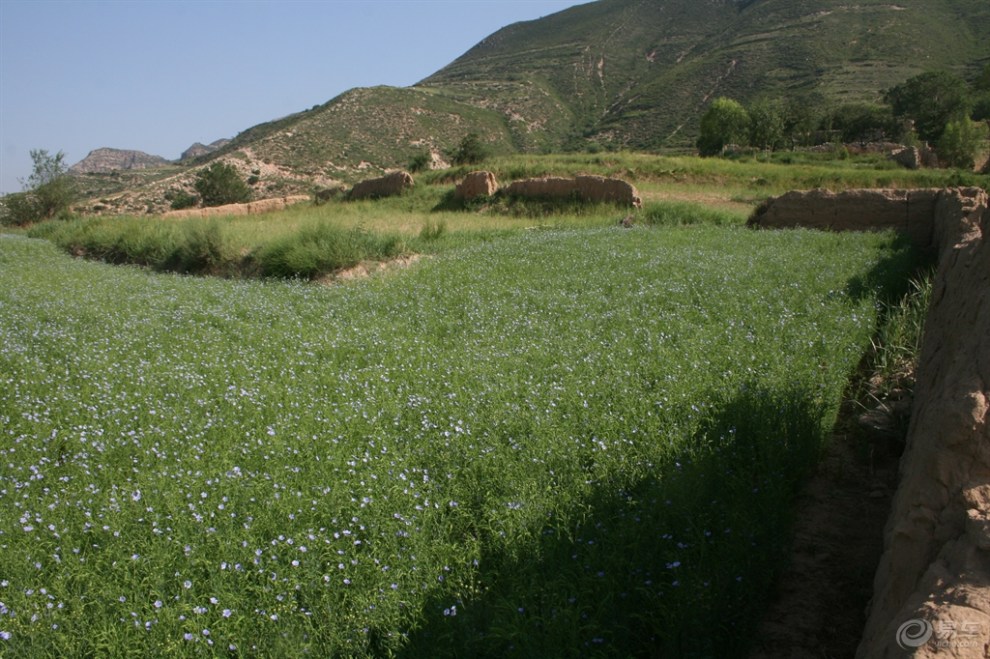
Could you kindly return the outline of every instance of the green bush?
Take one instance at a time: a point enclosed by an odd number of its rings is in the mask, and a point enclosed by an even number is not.
[[[413,156],[408,165],[408,170],[412,173],[416,173],[427,170],[432,160],[431,153],[424,151]]]
[[[749,114],[743,106],[733,99],[721,97],[715,100],[701,118],[700,129],[700,135],[696,144],[701,156],[710,156],[720,154],[727,145],[732,144],[742,145],[748,144],[751,121]]]
[[[26,182],[22,181],[25,191],[4,196],[0,202],[0,225],[22,226],[47,219],[68,217],[70,206],[76,195],[75,185],[64,163],[64,153],[60,151],[52,157],[46,150],[32,150],[30,154],[33,161],[33,171]]]
[[[249,201],[251,197],[251,192],[249,187],[241,178],[236,168],[226,163],[216,162],[207,168],[200,171],[197,175],[195,186],[201,197],[203,205],[209,207],[235,203],[241,203]]]
[[[166,200],[170,201],[170,207],[174,210],[180,210],[196,206],[199,202],[199,196],[180,189],[178,190],[171,190],[165,194]]]
[[[460,142],[458,147],[452,155],[452,160],[454,164],[459,165],[476,164],[485,160],[489,155],[487,146],[483,143],[479,134],[475,132],[470,132]]]

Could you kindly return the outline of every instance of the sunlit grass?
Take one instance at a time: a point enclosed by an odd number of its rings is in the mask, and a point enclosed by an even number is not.
[[[71,259],[45,242],[0,236],[0,654],[13,657],[106,655],[409,656],[727,656],[741,653],[786,548],[790,498],[835,417],[845,382],[873,335],[879,295],[907,270],[911,258],[887,235],[844,235],[695,226],[668,228],[546,228],[457,242],[447,230],[431,238],[446,247],[398,275],[329,288],[293,281],[222,280],[163,275]]]

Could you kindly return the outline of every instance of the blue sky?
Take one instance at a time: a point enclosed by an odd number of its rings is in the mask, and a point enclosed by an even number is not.
[[[199,0],[0,0],[0,193],[16,192],[31,171],[30,149],[63,150],[70,166],[98,147],[134,149],[173,159],[192,144],[231,136],[254,125],[320,104],[353,87],[380,85],[410,86],[446,65],[492,32],[513,22],[536,19],[588,0]]]

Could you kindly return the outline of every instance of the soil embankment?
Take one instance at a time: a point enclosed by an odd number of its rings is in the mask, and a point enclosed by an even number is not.
[[[916,244],[936,251],[939,265],[927,319],[907,440],[899,468],[899,482],[883,534],[883,553],[874,577],[872,599],[856,656],[862,659],[889,657],[990,657],[990,427],[987,422],[990,403],[990,205],[986,191],[975,188],[949,190],[813,192],[791,193],[767,203],[750,222],[757,227],[807,226],[837,230],[898,229],[907,232]],[[819,619],[811,630],[793,629],[777,638],[788,638],[793,647],[775,646],[772,656],[824,656],[815,641],[839,630],[834,620]],[[822,560],[822,569],[836,573],[818,577],[824,582],[841,579],[842,561]],[[803,538],[799,529],[796,566],[806,562],[800,555],[816,548],[816,537]],[[790,596],[785,583],[782,598],[794,597],[784,610],[802,607],[799,588]],[[789,623],[797,627],[808,620],[800,615]],[[786,627],[788,620],[768,622],[772,636],[774,623]],[[810,510],[814,510],[815,495],[812,483]],[[839,619],[843,612],[832,610],[831,615]],[[832,532],[826,527],[819,539]],[[866,513],[870,502],[862,501]]]

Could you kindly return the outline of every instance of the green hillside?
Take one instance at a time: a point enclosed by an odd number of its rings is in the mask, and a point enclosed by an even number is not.
[[[263,183],[257,194],[273,195],[364,179],[388,168],[405,167],[413,158],[427,156],[439,167],[467,134],[477,132],[494,153],[579,151],[592,146],[646,150],[693,148],[701,115],[714,97],[730,96],[746,104],[757,99],[793,99],[822,110],[850,101],[878,101],[883,91],[927,70],[946,69],[972,80],[990,61],[990,1],[974,0],[812,0],[598,0],[537,20],[513,24],[494,33],[443,69],[410,88],[379,87],[354,89],[311,109],[249,128],[220,150],[200,158],[195,165],[223,156],[236,158],[245,172],[260,174]],[[116,207],[163,208],[162,192],[169,187],[190,187],[191,171],[118,203]]]
[[[449,151],[469,130],[481,133],[496,150],[542,151],[584,147],[587,143],[647,149],[690,146],[696,137],[698,120],[710,100],[723,94],[747,102],[759,97],[801,97],[816,105],[879,100],[882,91],[928,69],[947,69],[971,78],[990,60],[990,4],[984,0],[902,0],[896,4],[883,0],[726,0],[600,0],[533,21],[514,24],[496,32],[443,69],[413,87],[352,90],[322,106],[290,118],[279,130],[253,141],[250,130],[227,149],[250,145],[256,153],[296,168],[354,167],[363,160],[383,167],[403,165],[419,150]]]
[[[990,59],[990,3],[980,0],[906,0],[897,4],[876,0],[849,3],[844,0],[711,0],[602,0],[535,21],[512,25],[492,35],[460,58],[420,84],[443,90],[474,91],[473,100],[482,103],[502,81],[522,78],[542,85],[549,94],[564,100],[574,119],[571,129],[582,137],[639,148],[691,145],[699,118],[709,100],[724,94],[746,102],[759,97],[803,97],[818,103],[878,100],[882,91],[926,70],[945,69],[971,77]]]

